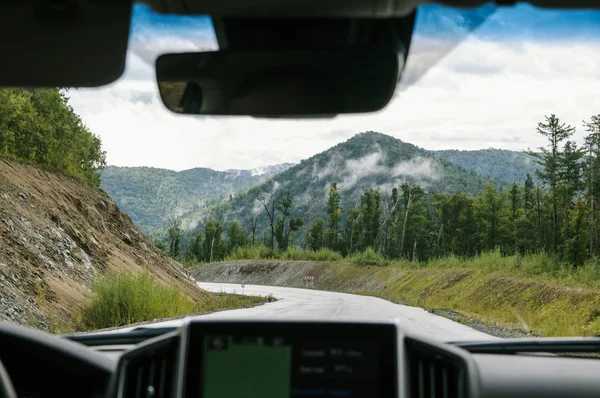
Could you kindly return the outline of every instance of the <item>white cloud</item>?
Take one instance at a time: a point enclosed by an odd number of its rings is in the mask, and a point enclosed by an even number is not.
[[[159,99],[148,54],[140,50],[129,54],[127,72],[117,83],[101,89],[71,90],[72,105],[92,131],[100,135],[107,151],[109,164],[134,166],[147,165],[178,170],[201,166],[219,169],[246,169],[289,161],[296,162],[328,148],[362,131],[372,130],[388,134],[428,149],[473,149],[493,147],[520,150],[545,144],[535,132],[536,125],[546,114],[554,113],[566,122],[578,127],[577,140],[582,138],[581,120],[600,112],[600,43],[591,41],[575,43],[485,41],[470,37],[412,85],[404,89],[386,109],[375,114],[340,116],[334,119],[314,120],[264,120],[248,118],[202,117],[173,115],[164,108]],[[142,48],[158,52],[165,50],[165,43],[153,42],[149,37]],[[183,47],[191,45],[184,40],[177,44]],[[421,64],[428,58],[425,53],[421,58]]]
[[[371,175],[388,173],[388,168],[383,165],[384,155],[380,148],[376,148],[377,151],[358,159],[350,159],[346,161],[343,174],[344,178],[339,184],[340,190],[343,191],[354,187],[358,181]]]
[[[391,175],[395,177],[410,177],[418,179],[437,179],[439,176],[436,171],[431,159],[425,158],[419,156],[407,161],[396,164],[391,170]]]

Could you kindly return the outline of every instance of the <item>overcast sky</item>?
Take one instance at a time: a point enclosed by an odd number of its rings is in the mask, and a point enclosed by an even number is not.
[[[197,167],[249,169],[260,166],[285,162],[296,162],[322,151],[363,131],[378,131],[428,149],[478,149],[491,147],[518,150],[536,147],[544,143],[535,132],[536,123],[551,113],[578,128],[576,139],[580,141],[584,133],[580,121],[600,112],[600,13],[544,11],[522,5],[495,11],[489,7],[475,11],[456,11],[430,5],[418,14],[416,31],[404,77],[407,83],[399,89],[395,98],[383,111],[374,114],[342,116],[332,119],[289,121],[273,121],[249,118],[183,116],[170,113],[161,103],[155,86],[153,62],[162,53],[217,48],[210,19],[203,17],[186,18],[156,15],[140,5],[135,7],[125,75],[114,84],[98,89],[70,90],[71,103],[91,130],[102,138],[109,165],[148,166],[180,170]],[[431,68],[424,67],[445,53],[443,58]]]

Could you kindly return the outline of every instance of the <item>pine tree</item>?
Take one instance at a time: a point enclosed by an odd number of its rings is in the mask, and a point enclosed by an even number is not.
[[[584,126],[588,134],[585,138],[585,146],[587,150],[587,159],[584,172],[587,195],[590,202],[591,222],[589,223],[590,231],[590,252],[595,258],[598,254],[599,238],[599,210],[600,205],[599,201],[600,197],[600,115],[595,115],[591,117],[589,122],[583,121]]]
[[[230,254],[235,248],[240,247],[246,245],[247,238],[244,233],[243,229],[240,223],[236,221],[233,221],[228,224],[227,231],[227,249]]]
[[[483,192],[475,200],[475,216],[479,226],[479,235],[482,247],[486,250],[494,250],[502,244],[504,222],[503,218],[504,212],[505,196],[497,193],[494,186],[490,181],[486,186]]]
[[[517,228],[517,221],[521,216],[521,189],[517,183],[514,183],[509,191],[510,213],[509,222],[510,220],[510,243],[511,249],[506,251],[514,252],[517,251],[516,237],[517,233],[516,226]]]
[[[539,147],[540,152],[527,151],[528,154],[534,158],[535,162],[542,166],[542,170],[538,170],[537,173],[541,180],[547,184],[550,188],[552,197],[553,223],[553,233],[552,248],[556,253],[559,239],[558,230],[558,195],[557,190],[560,179],[559,175],[561,166],[561,157],[560,144],[572,136],[575,132],[575,128],[560,121],[553,113],[549,116],[545,116],[545,122],[538,123],[537,132],[546,138],[548,142],[547,147]]]
[[[584,156],[585,152],[577,147],[575,143],[571,141],[567,141],[563,149],[560,160],[559,178],[564,192],[564,202],[563,241],[565,255],[567,248],[567,242],[569,239],[569,208],[571,205],[573,197],[582,187],[581,180],[581,158]]]
[[[336,182],[330,184],[330,188],[328,191],[328,200],[326,205],[327,225],[326,238],[327,246],[334,250],[338,250],[339,225],[342,214],[342,210],[340,207],[340,194]]]
[[[169,246],[168,252],[170,257],[177,259],[180,253],[180,236],[181,232],[180,225],[180,221],[176,219],[171,222],[171,223],[167,231]]]
[[[309,230],[308,235],[307,242],[309,250],[317,250],[321,249],[324,245],[324,241],[325,221],[319,217],[315,221]]]
[[[202,233],[198,228],[194,233],[190,243],[189,249],[190,257],[197,262],[201,262],[203,259],[202,235]]]

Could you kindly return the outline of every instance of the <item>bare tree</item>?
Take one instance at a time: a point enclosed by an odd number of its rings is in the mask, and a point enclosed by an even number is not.
[[[257,195],[256,199],[262,204],[265,210],[268,217],[270,229],[270,248],[272,252],[274,250],[275,228],[275,217],[276,207],[275,194],[273,193],[267,194],[264,193]]]
[[[255,244],[255,235],[257,228],[257,220],[255,216],[252,216],[250,223],[251,241],[252,246],[256,245]]]

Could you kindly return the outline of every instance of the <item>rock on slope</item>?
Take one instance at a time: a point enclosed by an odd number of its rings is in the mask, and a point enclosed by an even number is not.
[[[146,269],[165,283],[174,283],[193,300],[206,300],[209,294],[198,289],[189,275],[181,266],[152,245],[106,193],[72,178],[0,157],[0,318],[47,330],[54,330],[56,325],[73,325],[79,313],[91,296],[91,285],[109,270],[125,270],[135,273]]]

